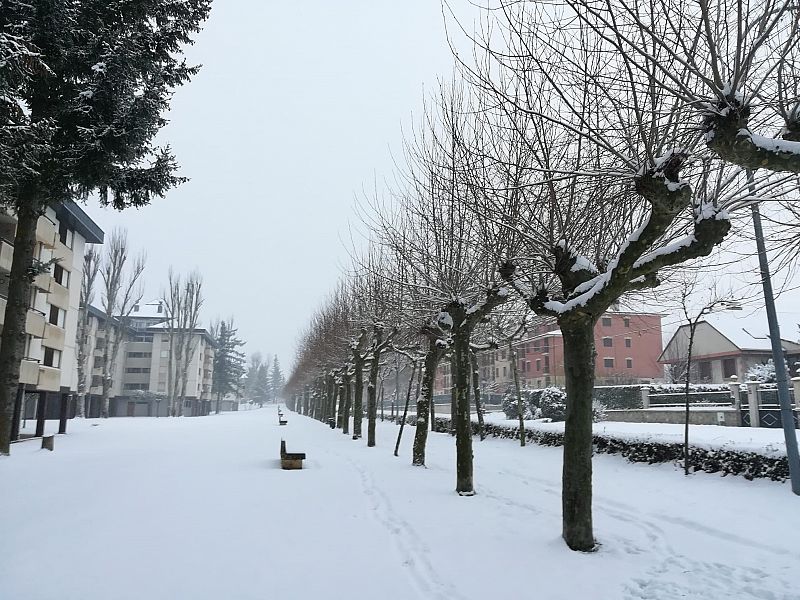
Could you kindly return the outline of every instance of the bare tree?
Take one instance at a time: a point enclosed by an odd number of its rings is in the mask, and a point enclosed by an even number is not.
[[[136,305],[140,302],[143,295],[143,288],[141,279],[145,266],[146,258],[144,252],[137,255],[130,264],[127,231],[118,229],[113,231],[105,247],[106,252],[99,270],[103,283],[103,307],[105,315],[104,332],[103,368],[101,414],[101,418],[109,418],[109,400],[119,352],[124,342],[125,330],[128,318]]]
[[[77,332],[77,371],[78,377],[76,407],[76,417],[83,418],[85,414],[86,391],[90,384],[87,379],[91,380],[86,371],[88,365],[89,351],[89,307],[94,300],[95,292],[95,283],[99,269],[101,257],[100,251],[93,245],[88,247],[84,256],[80,293],[79,316]]]
[[[196,338],[195,331],[199,325],[199,313],[204,301],[202,293],[202,278],[198,272],[191,272],[185,281],[170,268],[167,291],[161,296],[167,319],[165,323],[169,342],[168,373],[168,393],[173,417],[183,415],[189,375],[189,366],[193,359],[199,342]]]

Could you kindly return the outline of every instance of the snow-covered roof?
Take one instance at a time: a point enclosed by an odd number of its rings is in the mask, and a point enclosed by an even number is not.
[[[756,313],[740,315],[729,312],[708,315],[702,319],[712,326],[741,350],[760,350],[767,351],[771,350],[768,325],[765,313]],[[794,346],[798,345],[798,341],[792,341],[791,337],[796,333],[796,326],[785,322],[781,327],[781,336],[783,341]]]

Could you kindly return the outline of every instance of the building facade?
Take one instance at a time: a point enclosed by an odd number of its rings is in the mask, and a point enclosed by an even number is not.
[[[43,414],[48,418],[55,418],[73,410],[71,400],[77,390],[77,372],[76,339],[84,252],[86,244],[103,243],[104,233],[75,202],[67,202],[50,209],[39,219],[36,233],[37,243],[33,258],[42,263],[50,263],[49,271],[38,275],[34,281],[25,327],[26,339],[20,370],[19,388],[14,409],[15,415],[13,437],[18,436],[19,417],[31,418],[35,414]],[[0,325],[4,317],[16,228],[16,218],[12,212],[2,211],[0,215]]]
[[[594,333],[597,354],[595,371],[596,385],[617,385],[655,382],[664,380],[664,367],[658,362],[662,349],[662,315],[654,313],[610,311],[603,314],[595,326]],[[514,343],[521,387],[538,388],[565,385],[563,340],[555,320],[543,319],[531,328],[524,338]],[[482,390],[503,395],[513,387],[512,355],[507,347],[478,353],[478,367]],[[437,373],[435,395],[448,395],[452,382],[449,363],[444,362]]]
[[[695,383],[728,383],[734,375],[742,382],[746,381],[748,369],[756,365],[766,364],[772,357],[770,340],[767,333],[766,318],[758,319],[751,317],[744,319],[716,319],[712,316],[697,323],[692,346],[692,367],[690,371],[690,382]],[[684,381],[688,352],[690,328],[688,324],[680,326],[669,340],[659,359],[666,368],[671,380],[677,382]],[[783,339],[782,343],[788,366],[792,366],[800,360],[800,342]]]
[[[110,416],[167,416],[169,412],[168,390],[170,359],[170,339],[166,313],[160,300],[151,303],[136,305],[130,315],[124,319],[123,336],[116,360],[109,412]],[[214,342],[209,333],[203,328],[195,328],[191,335],[192,358],[188,366],[188,377],[182,413],[187,416],[198,416],[208,414],[212,409]],[[90,310],[89,347],[94,350],[88,354],[91,363],[86,373],[91,375],[91,381],[86,380],[89,391],[88,406],[93,410],[98,405],[102,390],[102,363],[105,313],[91,306]],[[86,412],[90,417],[95,415],[91,412]]]

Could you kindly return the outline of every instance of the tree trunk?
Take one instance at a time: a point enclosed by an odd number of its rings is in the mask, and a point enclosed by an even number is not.
[[[479,435],[482,442],[485,438],[483,411],[481,401],[481,397],[479,375],[479,371],[476,352],[472,349],[470,353],[472,373],[472,387],[479,427]]]
[[[398,455],[400,445],[403,431],[407,416],[410,400],[412,385],[417,365],[415,360],[412,365],[408,386],[407,395],[401,420],[394,452],[394,456],[397,457]]]
[[[0,455],[8,455],[10,451],[10,442],[14,405],[19,383],[20,364],[23,357],[26,337],[25,327],[31,294],[32,279],[31,274],[36,246],[36,230],[39,216],[36,211],[24,209],[18,212],[11,271],[9,277],[9,285],[0,348]]]
[[[377,416],[377,389],[378,377],[380,366],[381,346],[383,339],[383,330],[377,327],[374,332],[373,349],[371,360],[368,387],[368,401],[367,405],[368,419],[368,424],[367,447],[373,447],[376,445],[375,433]]]
[[[355,360],[355,373],[353,407],[353,439],[356,440],[362,438],[363,406],[363,374],[364,362],[359,358]]]
[[[344,387],[344,400],[342,422],[342,430],[343,434],[349,434],[350,411],[352,400],[352,389],[350,375],[348,374],[343,375]]]
[[[103,372],[100,415],[101,418],[109,418],[109,402],[111,387],[113,383],[112,362],[110,354],[110,350],[112,342],[112,334],[115,330],[111,323],[111,319],[107,317],[104,330],[103,365]],[[115,345],[117,342],[116,335],[113,335]]]
[[[217,395],[216,410],[216,414],[219,414],[220,412],[221,393],[222,392],[218,390]]]
[[[592,519],[592,398],[595,368],[594,319],[584,315],[574,315],[566,323],[560,323],[563,339],[567,403],[564,438],[562,488],[562,536],[571,550],[592,551],[595,547]]]
[[[509,340],[509,355],[511,359],[511,366],[515,389],[517,396],[517,401],[519,424],[519,437],[521,447],[524,447],[526,443],[525,437],[524,416],[524,409],[519,380],[517,365],[517,358],[511,342]]]
[[[427,420],[429,412],[432,416],[432,399],[435,375],[443,351],[437,344],[437,339],[431,338],[429,342],[429,348],[426,354],[422,379],[422,391],[417,402],[417,419],[412,458],[412,464],[416,466],[425,466],[426,445],[428,432]]]
[[[330,409],[329,423],[330,429],[335,429],[337,426],[337,402],[339,412],[341,412],[341,406],[342,400],[340,394],[340,386],[336,381],[335,375],[331,375],[332,385],[332,401]]]
[[[459,495],[466,496],[474,495],[472,438],[470,412],[470,374],[471,370],[470,351],[470,329],[465,325],[453,327],[453,372],[456,401],[455,408],[455,415],[451,415],[451,422],[455,421],[457,491]]]

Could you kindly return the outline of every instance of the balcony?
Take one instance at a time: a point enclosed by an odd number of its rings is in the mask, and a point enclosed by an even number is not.
[[[65,245],[59,240],[55,245],[52,253],[52,257],[58,260],[61,265],[69,269],[73,265],[74,255],[72,250]]]
[[[70,300],[70,296],[69,289],[59,284],[51,277],[50,285],[48,292],[48,303],[64,310],[69,310]]]
[[[0,270],[10,272],[12,264],[14,249],[13,244],[4,239],[0,239]]]
[[[46,273],[41,273],[34,278],[33,285],[40,291],[44,293],[49,293],[51,282],[55,283],[52,276],[49,272],[44,272]]]
[[[24,359],[21,362],[20,369],[19,383],[30,385],[37,385],[39,373],[39,362],[33,359]]]
[[[61,374],[60,369],[56,368],[39,365],[38,369],[39,371],[38,382],[37,387],[39,391],[59,391],[60,389]]]
[[[37,338],[45,338],[45,329],[46,321],[44,313],[34,309],[29,309],[27,313],[26,319],[25,332]],[[3,300],[2,310],[5,311],[5,300]]]
[[[37,240],[43,244],[48,248],[54,248],[57,240],[58,240],[56,225],[46,217],[42,215],[39,219],[36,232]]]
[[[44,336],[46,340],[46,345],[51,348],[54,348],[58,350],[64,350],[65,334],[65,329],[49,323],[45,323]]]

